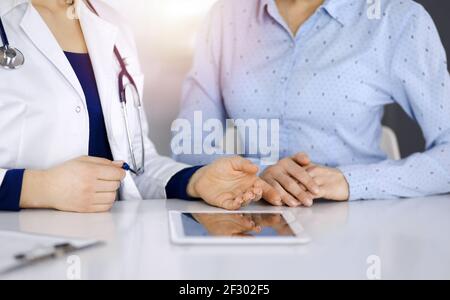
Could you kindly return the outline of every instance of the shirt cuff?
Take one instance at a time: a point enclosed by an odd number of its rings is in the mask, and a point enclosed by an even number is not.
[[[350,194],[349,201],[375,199],[374,195],[379,195],[378,187],[373,184],[374,180],[374,174],[369,169],[372,167],[368,165],[355,165],[353,166],[346,166],[337,168],[344,174],[346,179],[349,186],[349,190]]]
[[[8,170],[1,184],[0,189],[0,210],[5,211],[20,211],[20,200],[22,188],[23,179],[25,170],[23,169],[16,169],[14,170]]]
[[[166,194],[168,199],[177,199],[188,200],[192,201],[197,199],[189,196],[187,192],[187,188],[191,178],[197,171],[204,166],[198,166],[194,167],[187,168],[182,170],[177,173],[171,178],[166,186]]]

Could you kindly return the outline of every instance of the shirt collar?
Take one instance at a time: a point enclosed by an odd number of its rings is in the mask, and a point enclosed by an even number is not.
[[[262,23],[264,16],[267,11],[267,7],[275,1],[271,0],[259,0],[258,15],[258,20],[261,24]]]
[[[346,25],[348,21],[349,14],[350,8],[349,6],[354,5],[355,0],[325,0],[323,4],[318,8],[326,12],[327,14],[342,25]],[[259,0],[258,17],[259,21],[262,22],[265,14],[269,5],[275,5],[275,0]]]

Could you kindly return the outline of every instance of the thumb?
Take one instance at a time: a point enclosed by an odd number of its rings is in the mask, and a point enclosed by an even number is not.
[[[241,157],[235,157],[230,159],[234,170],[237,171],[241,171],[250,174],[256,174],[258,171],[259,170],[258,166],[257,166],[250,161]]]
[[[122,168],[124,166],[125,162],[126,161],[113,161],[112,164],[117,167],[120,168]]]

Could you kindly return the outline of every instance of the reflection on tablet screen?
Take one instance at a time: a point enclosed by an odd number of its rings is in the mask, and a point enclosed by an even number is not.
[[[284,218],[282,214],[276,213],[192,213],[183,213],[181,217],[185,236],[190,237],[204,237],[208,236],[223,237],[295,237],[294,233]]]

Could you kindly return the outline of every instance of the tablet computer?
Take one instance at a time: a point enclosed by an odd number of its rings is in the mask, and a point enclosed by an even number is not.
[[[310,239],[299,222],[297,222],[295,216],[288,212],[186,212],[170,211],[169,215],[170,229],[172,242],[176,244],[303,244],[308,243]]]

